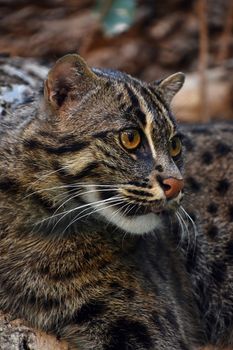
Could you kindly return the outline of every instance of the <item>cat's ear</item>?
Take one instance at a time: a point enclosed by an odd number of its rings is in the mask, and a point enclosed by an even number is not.
[[[88,92],[94,86],[95,82],[98,78],[87,65],[85,61],[77,54],[69,54],[64,56],[58,60],[49,72],[46,80],[44,86],[44,92],[45,100],[53,109],[58,110],[64,105],[64,103],[75,97],[80,98]]]
[[[156,84],[152,84],[150,85],[160,90],[167,104],[170,104],[173,98],[177,92],[181,89],[183,85],[185,80],[185,76],[184,73],[180,72],[173,74],[162,80],[156,83],[158,84],[154,85]]]

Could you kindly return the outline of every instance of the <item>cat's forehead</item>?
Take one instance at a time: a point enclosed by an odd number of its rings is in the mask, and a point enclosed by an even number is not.
[[[104,79],[97,93],[100,104],[97,108],[100,108],[99,113],[104,112],[103,117],[106,115],[108,122],[110,119],[112,126],[121,127],[138,127],[148,131],[152,129],[162,134],[174,135],[176,127],[175,122],[170,110],[164,100],[161,94],[155,88],[151,89],[149,85],[126,74],[121,72],[109,70],[95,70],[95,73]]]
[[[127,74],[113,70],[99,69],[91,69],[87,64],[79,55],[73,54],[69,54],[59,59],[49,72],[44,87],[45,104],[53,114],[57,115],[64,126],[79,133],[84,133],[88,136],[99,131],[105,131],[111,128],[118,130],[125,128],[137,127],[143,129],[146,134],[155,134],[168,137],[172,137],[175,132],[175,123],[170,111],[169,106],[173,97],[180,89],[184,82],[184,74],[180,72],[174,74],[158,82],[154,82],[148,84],[134,78]]]

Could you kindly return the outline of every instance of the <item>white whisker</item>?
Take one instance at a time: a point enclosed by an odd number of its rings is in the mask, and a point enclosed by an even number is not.
[[[195,223],[191,217],[183,207],[184,206],[180,206],[180,208],[184,214],[190,222],[193,228],[194,234],[194,243],[196,247],[196,242],[198,234],[198,231]]]
[[[184,224],[182,218],[181,220],[181,215],[177,210],[176,215],[178,219],[179,224],[181,228],[181,241],[183,241],[186,236],[185,233]]]
[[[45,179],[49,176],[58,172],[61,170],[63,170],[69,168],[68,164],[67,166],[64,166],[60,168],[47,173],[44,175],[43,175],[38,179],[30,184],[29,188],[36,184],[37,183],[44,180]]]
[[[72,200],[86,194],[100,192],[108,192],[112,190],[113,189],[93,189],[95,190],[90,190],[79,193],[79,191],[73,196],[69,197],[68,199],[63,202],[62,203],[55,211],[54,214],[56,214],[59,210],[59,209]]]
[[[39,194],[47,191],[51,191],[59,189],[65,189],[70,188],[72,187],[73,189],[69,191],[75,191],[75,190],[80,188],[81,187],[85,188],[86,187],[101,187],[105,188],[103,190],[108,188],[109,190],[118,189],[118,187],[117,185],[109,187],[109,185],[88,184],[84,185],[72,184],[66,184],[66,185],[50,187],[49,188],[45,188],[38,190],[33,191],[35,192],[30,193],[23,198],[24,199],[28,198],[34,195],[35,194]],[[60,195],[62,195],[61,193]]]
[[[73,208],[69,210],[61,212],[51,216],[52,217],[46,218],[44,219],[39,222],[38,221],[35,225],[45,222],[49,220],[53,219],[58,216],[63,215],[61,219],[67,215],[73,212],[74,211],[76,211],[85,207],[92,206],[90,205],[96,204],[102,202],[108,201],[114,198],[114,199],[117,198],[117,199],[121,197],[117,196],[116,197],[112,197],[104,200],[99,200],[95,202],[85,204],[78,207]]]
[[[84,218],[102,210],[105,209],[115,206],[117,204],[124,202],[121,198],[117,200],[113,200],[110,205],[102,207],[103,208],[96,208],[92,211],[81,216],[77,215],[69,224],[65,229],[63,232],[63,233],[72,225],[78,221]],[[99,204],[95,206],[100,206],[106,204],[104,203],[99,203]],[[88,208],[81,212],[81,213],[89,209],[90,208]]]

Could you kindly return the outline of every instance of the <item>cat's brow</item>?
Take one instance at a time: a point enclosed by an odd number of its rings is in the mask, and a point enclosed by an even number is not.
[[[133,112],[134,121],[136,119],[140,124],[142,128],[148,129],[148,124],[156,124],[160,128],[164,128],[169,129],[170,136],[174,134],[175,130],[175,125],[174,120],[162,97],[160,96],[159,92],[154,91],[148,86],[142,85],[138,83],[132,84],[125,82],[123,88],[126,92],[131,103],[128,108],[130,111],[129,115]],[[152,133],[152,127],[151,130]]]
[[[134,124],[127,124],[127,126],[123,126],[118,128],[114,128],[99,132],[92,134],[92,137],[99,138],[105,138],[108,134],[113,133],[118,133],[125,130],[133,128],[135,128],[138,126]]]

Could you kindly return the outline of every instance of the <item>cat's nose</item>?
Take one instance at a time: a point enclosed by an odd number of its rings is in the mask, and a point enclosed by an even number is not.
[[[164,191],[166,198],[169,199],[175,198],[183,188],[184,187],[184,183],[183,179],[178,179],[171,177],[167,178],[162,180],[162,187]]]

